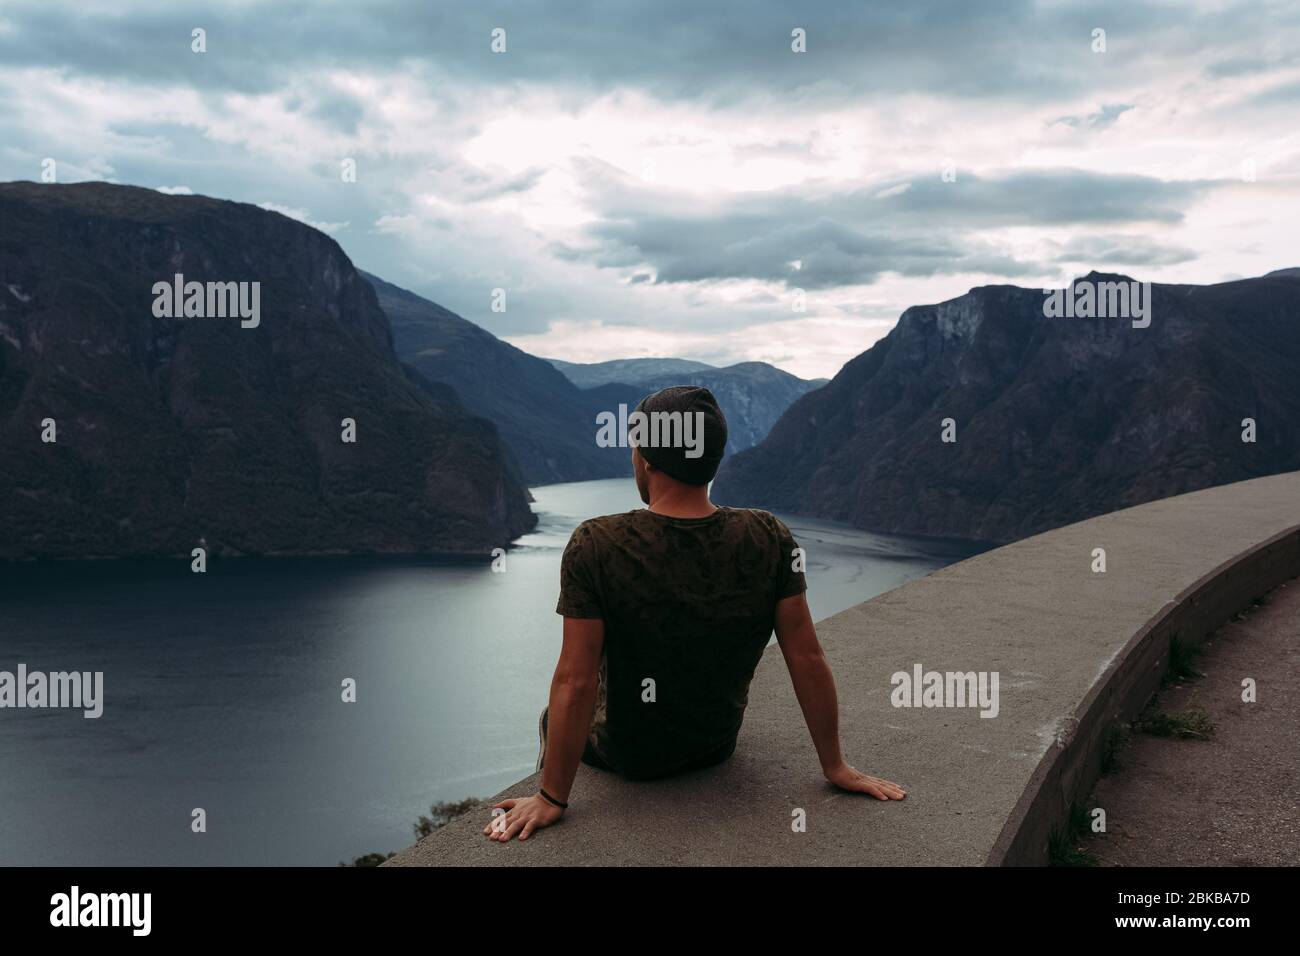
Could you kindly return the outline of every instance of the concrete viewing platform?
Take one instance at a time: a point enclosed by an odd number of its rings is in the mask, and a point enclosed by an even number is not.
[[[1166,669],[1171,639],[1194,645],[1253,599],[1300,572],[1300,471],[1208,489],[1104,515],[982,553],[821,621],[817,629],[838,683],[845,757],[861,770],[896,781],[909,792],[904,802],[885,802],[837,791],[824,781],[778,648],[769,646],[755,676],[736,754],[722,766],[663,781],[634,783],[581,765],[564,821],[522,842],[491,842],[481,834],[495,800],[536,792],[537,776],[530,776],[391,859],[386,865],[1015,865],[1047,863],[1050,834],[1065,823],[1071,803],[1089,794],[1113,728],[1137,716]],[[926,671],[998,674],[998,714],[983,718],[979,707],[895,707],[891,675]],[[1094,573],[1094,548],[1105,550],[1105,573]],[[806,833],[791,828],[797,810],[806,813]]]

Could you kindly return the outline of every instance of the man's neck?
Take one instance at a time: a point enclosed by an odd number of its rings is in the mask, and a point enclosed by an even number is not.
[[[652,512],[670,517],[687,518],[696,518],[707,517],[717,510],[709,499],[707,486],[699,486],[683,490],[674,488],[657,495],[652,495],[648,508]]]

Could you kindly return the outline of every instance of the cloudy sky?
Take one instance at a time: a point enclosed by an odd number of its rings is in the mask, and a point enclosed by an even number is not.
[[[0,6],[0,180],[39,180],[42,159],[56,159],[59,181],[104,180],[259,203],[328,230],[358,265],[435,300],[532,353],[575,361],[670,354],[722,364],[761,359],[808,377],[830,374],[887,332],[907,305],[940,301],[985,283],[1056,286],[1095,268],[1155,281],[1212,282],[1300,264],[1300,4],[1289,2],[856,2],[490,2],[232,2],[7,0]],[[506,289],[506,313],[491,312],[492,289]],[[193,29],[206,30],[206,53],[191,51]],[[341,163],[356,160],[356,182],[343,182]],[[795,29],[806,32],[806,53],[791,50]],[[505,53],[491,49],[495,29],[504,30]]]

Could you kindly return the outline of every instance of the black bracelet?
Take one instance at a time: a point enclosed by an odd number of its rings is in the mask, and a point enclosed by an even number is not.
[[[539,787],[539,794],[549,803],[561,809],[567,809],[569,805],[556,799],[549,794],[542,788]]]

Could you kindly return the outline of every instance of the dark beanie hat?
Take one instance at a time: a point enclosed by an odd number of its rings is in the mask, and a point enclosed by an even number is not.
[[[660,390],[644,398],[635,409],[649,417],[656,413],[682,413],[682,434],[690,434],[692,449],[680,444],[669,446],[651,444],[652,439],[636,443],[642,456],[655,468],[684,483],[696,485],[706,484],[712,480],[722,460],[727,438],[727,424],[719,405],[708,388],[693,386],[675,386]],[[654,435],[659,431],[648,423],[646,435]],[[703,435],[699,432],[697,414],[702,415]],[[685,416],[691,416],[690,431],[686,432]],[[687,451],[699,451],[698,457],[688,457]]]

